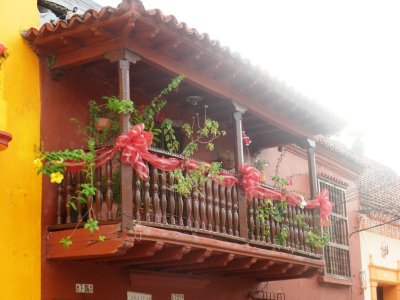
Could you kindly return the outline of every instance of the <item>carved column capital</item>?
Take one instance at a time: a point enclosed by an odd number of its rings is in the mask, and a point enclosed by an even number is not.
[[[241,112],[239,113],[244,114],[247,110],[247,108],[239,104],[234,101],[232,101],[234,108],[235,112]]]

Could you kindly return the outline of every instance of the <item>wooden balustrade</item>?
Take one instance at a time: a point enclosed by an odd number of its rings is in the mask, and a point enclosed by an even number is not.
[[[271,215],[264,219],[259,218],[259,208],[263,201],[255,198],[251,203],[246,202],[247,206],[247,218],[240,218],[239,207],[239,185],[227,188],[210,179],[199,184],[198,188],[186,195],[178,194],[170,187],[176,183],[173,173],[160,170],[149,165],[149,178],[145,180],[140,179],[135,172],[132,181],[132,199],[120,199],[119,185],[120,163],[115,159],[96,169],[94,173],[94,184],[97,189],[95,196],[88,199],[87,204],[76,202],[78,208],[74,211],[69,203],[80,189],[81,185],[86,181],[85,172],[73,173],[66,173],[64,183],[58,186],[56,202],[57,212],[57,224],[70,224],[84,221],[91,217],[95,218],[100,221],[114,221],[119,222],[121,217],[121,207],[125,201],[131,201],[133,208],[132,215],[134,221],[143,222],[147,225],[165,227],[186,232],[193,231],[216,237],[223,237],[245,241],[244,237],[239,237],[240,227],[248,228],[248,242],[255,243],[259,246],[273,247],[279,244],[279,235],[286,234],[284,246],[293,252],[299,250],[314,254],[316,250],[305,243],[307,231],[313,228],[312,211],[303,210],[297,207],[288,207],[281,222],[277,222]],[[345,236],[335,236],[335,241],[340,242]],[[166,156],[167,154],[163,152],[159,154]],[[92,206],[93,210],[87,210]],[[341,226],[338,222],[337,226]]]
[[[259,243],[264,243],[271,246],[278,245],[290,249],[316,254],[316,249],[306,243],[306,235],[309,230],[314,230],[312,219],[312,212],[298,207],[287,207],[283,214],[283,218],[281,222],[276,221],[273,215],[268,215],[263,218],[260,218],[260,208],[263,202],[260,199],[254,198],[248,206],[248,218],[249,240]],[[278,204],[276,201],[272,203],[276,208]]]

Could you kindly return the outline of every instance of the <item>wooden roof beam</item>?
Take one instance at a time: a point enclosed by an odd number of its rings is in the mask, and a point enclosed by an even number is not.
[[[111,32],[110,31],[103,28],[99,26],[91,26],[90,29],[94,36],[98,37],[113,38],[115,35]]]
[[[155,38],[159,34],[161,30],[158,28],[152,28],[152,29],[140,31],[135,33],[134,36],[135,39],[144,39],[151,40]]]
[[[177,74],[183,74],[186,80],[195,86],[205,90],[223,99],[231,99],[247,107],[261,118],[267,120],[274,125],[283,129],[293,134],[305,137],[311,137],[313,136],[312,132],[301,128],[296,124],[293,123],[288,119],[265,110],[263,105],[256,103],[237,91],[235,91],[225,85],[218,82],[213,79],[206,76],[193,69],[142,44],[135,40],[128,40],[126,44],[129,49],[141,56],[144,60],[165,70]]]
[[[84,44],[82,40],[77,38],[67,37],[63,36],[60,36],[60,41],[61,41],[63,45],[67,46],[71,45],[77,47],[82,47]]]
[[[230,261],[234,259],[235,255],[233,254],[227,253],[223,253],[225,254],[215,255],[209,258],[204,262],[201,264],[193,264],[180,266],[180,265],[168,268],[168,271],[183,271],[187,270],[192,272],[196,270],[207,269],[217,267],[223,267],[227,265]]]
[[[180,46],[182,42],[180,40],[170,39],[171,40],[167,40],[160,42],[154,44],[153,47],[154,48],[159,51],[166,51],[176,49]]]
[[[174,247],[164,248],[159,251],[154,255],[150,257],[141,258],[132,260],[125,260],[116,262],[112,262],[109,264],[124,265],[131,266],[135,265],[135,267],[148,267],[157,265],[164,262],[181,260],[183,256],[191,250],[191,246],[172,246]]]
[[[214,273],[212,274],[219,273],[228,273],[232,271],[243,270],[244,270],[248,269],[258,261],[258,258],[252,257],[247,257],[245,258],[239,258],[230,262],[227,266],[222,269],[223,268],[212,268],[204,270],[200,272],[195,272],[192,274],[210,273]]]
[[[177,60],[182,63],[185,64],[189,64],[196,65],[197,62],[203,57],[204,53],[203,51],[197,51],[196,53],[192,53],[192,52],[178,57]]]
[[[247,278],[252,278],[256,277],[265,276],[265,275],[270,276],[285,275],[288,271],[294,267],[294,265],[290,263],[281,263],[275,265],[267,270],[257,271],[250,270],[246,273],[241,274],[240,277]]]
[[[130,34],[135,26],[135,20],[134,15],[131,15],[130,17],[125,24],[122,29],[120,35],[122,37]]]
[[[57,41],[61,35],[65,37],[75,37],[85,32],[88,32],[93,26],[82,25],[77,27],[73,29],[65,30],[60,34],[55,33],[43,38],[39,38],[32,43],[35,45],[45,45],[45,44]],[[96,27],[101,27],[106,26],[120,22],[130,18],[130,14],[125,14],[114,18],[109,18],[103,21],[96,22]]]
[[[208,257],[210,257],[213,251],[209,249],[204,249],[196,251],[197,250],[195,250],[185,255],[179,263],[180,266],[184,265],[199,264],[203,263]],[[173,262],[169,262],[161,263],[157,264],[157,269],[161,269],[162,270],[169,266],[174,266],[178,263],[175,261],[171,261]]]
[[[258,260],[255,264],[254,263],[248,271],[248,269],[244,270],[233,270],[223,276],[228,277],[237,277],[242,274],[247,274],[250,272],[261,272],[259,271],[265,272],[271,267],[276,264],[275,263],[275,262],[271,260]]]

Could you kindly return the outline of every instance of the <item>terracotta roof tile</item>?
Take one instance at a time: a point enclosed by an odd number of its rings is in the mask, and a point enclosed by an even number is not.
[[[380,213],[395,216],[400,216],[400,176],[398,175],[390,168],[372,160],[368,160],[368,165],[358,180],[360,197],[361,207],[362,211],[369,213]]]
[[[316,142],[320,145],[321,145],[338,154],[344,158],[356,164],[361,167],[365,167],[366,163],[366,158],[362,155],[360,155],[352,151],[345,145],[339,142],[320,135],[316,137]]]
[[[222,46],[218,40],[212,40],[207,33],[200,33],[195,29],[189,27],[185,22],[179,22],[173,15],[165,15],[158,9],[145,10],[141,1],[137,0],[124,0],[117,8],[105,7],[98,11],[91,9],[87,11],[82,15],[75,15],[66,21],[60,21],[55,24],[48,23],[43,25],[40,29],[31,28],[23,34],[30,43],[43,38],[52,34],[75,28],[81,24],[91,24],[99,21],[118,16],[133,10],[135,14],[167,27],[171,30],[210,51],[216,56],[233,62],[236,66],[241,67],[252,73],[254,78],[261,78],[264,86],[272,87],[273,89],[278,91],[288,104],[309,111],[314,118],[320,120],[321,124],[329,125],[324,130],[320,129],[315,130],[314,134],[323,134],[332,133],[338,131],[344,124],[343,120],[337,116],[333,114],[326,108],[296,92],[293,88],[288,87],[286,83],[271,76],[257,65],[253,65],[249,60],[243,58],[236,52],[232,52],[230,48]]]

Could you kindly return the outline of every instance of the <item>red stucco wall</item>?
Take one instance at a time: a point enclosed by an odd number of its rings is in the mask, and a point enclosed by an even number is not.
[[[177,281],[168,285],[168,280],[154,278],[154,282],[149,286],[145,287],[136,285],[130,281],[129,270],[125,268],[100,263],[74,262],[54,262],[46,259],[46,240],[47,226],[56,224],[56,186],[50,184],[48,178],[43,179],[42,234],[42,299],[126,299],[127,291],[151,293],[154,299],[170,299],[170,293],[185,293],[185,299],[246,299],[251,289],[255,287],[257,283],[241,279],[218,280],[210,277],[210,282],[206,287],[186,289],[184,283]],[[97,80],[78,69],[68,71],[60,81],[56,82],[51,79],[46,64],[42,63],[41,69],[42,111],[41,136],[46,150],[51,150],[76,147],[82,145],[81,138],[77,136],[74,125],[68,120],[72,117],[77,117],[84,122],[87,118],[87,103],[89,99],[99,100],[105,95],[118,95],[117,86],[111,86]],[[336,285],[320,285],[316,279],[296,280],[281,282],[271,282],[268,286],[262,285],[263,290],[286,293],[286,299],[336,299],[362,299],[359,281],[360,265],[358,236],[354,236],[351,241],[353,251],[351,259],[352,264],[353,284],[352,288]],[[286,176],[297,174],[293,180],[293,189],[303,191],[308,197],[309,191],[307,162],[304,157],[295,153],[288,152],[282,163],[279,175]],[[268,149],[261,154],[271,165],[266,169],[268,176],[273,174],[275,164],[280,153],[275,149]],[[357,228],[356,212],[358,208],[358,201],[351,201],[349,205],[349,231],[351,232]],[[189,120],[193,114],[189,110],[167,108],[166,115],[184,120]],[[90,283],[94,285],[94,294],[84,296],[75,293],[75,283]],[[343,175],[328,167],[329,163],[319,165],[318,170],[349,182]],[[216,144],[224,150],[233,150],[233,137],[229,135]],[[202,153],[198,158],[206,160],[213,160],[215,155]],[[339,169],[344,167],[331,160],[330,165]],[[145,101],[143,97],[131,96],[138,102]],[[355,189],[354,185],[350,185],[348,190]],[[226,130],[231,131],[228,124]]]

